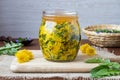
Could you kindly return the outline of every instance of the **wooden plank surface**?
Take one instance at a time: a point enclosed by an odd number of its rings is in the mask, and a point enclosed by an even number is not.
[[[48,61],[43,58],[41,50],[32,50],[32,51],[35,56],[35,58],[29,62],[23,63],[18,63],[15,57],[15,59],[14,59],[11,65],[11,68],[10,69],[14,72],[90,72],[91,69],[97,66],[99,65],[97,64],[95,64],[85,63],[84,60],[89,57],[86,57],[88,56],[82,55],[79,53],[75,60],[71,62],[56,62]]]
[[[10,68],[13,72],[91,72],[89,71],[100,64],[92,63],[85,63],[85,60],[89,58],[93,58],[90,56],[83,55],[79,50],[79,52],[75,60],[70,62],[54,62],[45,60],[42,54],[41,50],[31,50],[35,57],[35,58],[28,62],[24,63],[18,63],[16,57],[13,61]],[[103,49],[104,50],[99,50],[95,51],[97,52],[97,55],[95,56],[92,57],[101,57],[106,59],[107,58],[112,60],[117,61],[119,62],[120,56],[117,56]]]

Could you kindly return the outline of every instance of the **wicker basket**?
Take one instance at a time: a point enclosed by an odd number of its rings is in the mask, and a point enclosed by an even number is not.
[[[99,25],[89,26],[83,29],[83,31],[88,38],[89,41],[93,44],[100,47],[120,47],[120,33],[96,33],[96,31],[94,30],[99,29],[108,29],[112,30],[110,29],[120,30],[120,25],[105,24],[101,24],[103,25]]]

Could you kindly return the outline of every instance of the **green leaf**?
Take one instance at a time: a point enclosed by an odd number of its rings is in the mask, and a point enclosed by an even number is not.
[[[110,62],[110,60],[106,59],[108,60],[106,60],[98,66],[92,69],[90,73],[91,73],[91,77],[94,78],[99,78],[111,76],[120,75],[120,64],[116,62]]]
[[[91,58],[89,59],[88,59],[84,62],[89,63],[101,63],[105,60],[102,58]]]
[[[16,43],[12,42],[8,43],[4,42],[5,45],[2,47],[0,47],[0,55],[14,55],[23,45],[20,43]]]

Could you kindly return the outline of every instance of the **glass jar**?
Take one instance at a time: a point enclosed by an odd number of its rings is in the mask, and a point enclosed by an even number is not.
[[[75,58],[78,52],[81,38],[80,29],[80,27],[78,23],[78,17],[76,13],[75,12],[59,11],[51,11],[45,12],[44,10],[42,17],[42,23],[40,27],[39,34],[39,41],[42,52],[45,59],[52,61],[73,61]]]

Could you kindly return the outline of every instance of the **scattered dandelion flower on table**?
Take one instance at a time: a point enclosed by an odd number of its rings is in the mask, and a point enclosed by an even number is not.
[[[89,44],[85,44],[81,46],[80,47],[81,52],[86,54],[86,49],[91,46]]]
[[[17,59],[19,63],[28,62],[29,60],[29,56],[26,54],[21,53],[17,55]]]
[[[94,48],[92,47],[88,47],[86,50],[86,54],[90,56],[92,56],[96,54],[96,52]]]
[[[15,55],[19,63],[22,63],[27,62],[34,58],[34,57],[31,51],[25,49],[23,50],[19,50],[18,53],[17,51]]]
[[[94,48],[88,44],[84,44],[80,46],[80,49],[83,54],[85,54],[89,56],[93,56],[97,53],[96,52],[95,48]]]

